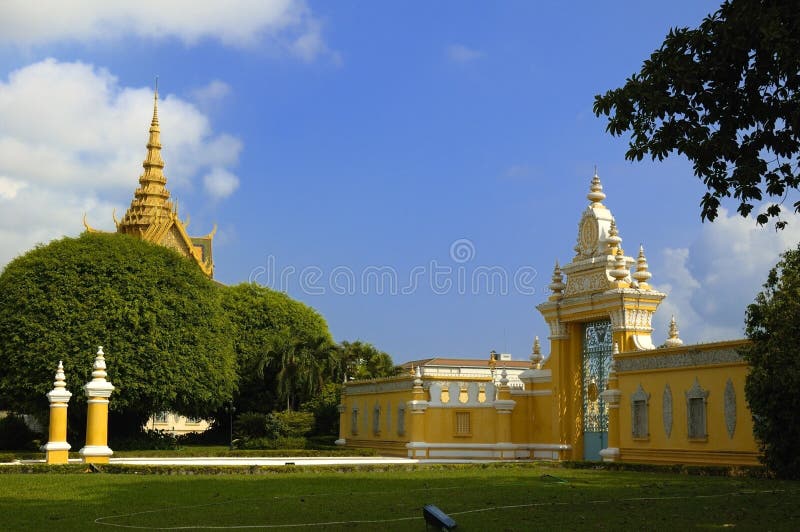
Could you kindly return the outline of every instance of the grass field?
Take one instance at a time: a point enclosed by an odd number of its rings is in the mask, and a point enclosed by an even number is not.
[[[425,467],[410,471],[354,472],[299,472],[259,475],[147,475],[98,473],[0,474],[0,530],[82,530],[120,528],[192,529],[197,528],[244,528],[352,530],[424,530],[420,507],[433,503],[456,519],[459,530],[663,530],[735,528],[741,530],[800,530],[800,483],[746,478],[709,477],[636,472],[563,469],[538,465],[506,464],[485,466]]]

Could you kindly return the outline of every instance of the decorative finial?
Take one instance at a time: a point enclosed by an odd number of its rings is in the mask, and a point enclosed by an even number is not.
[[[558,261],[556,261],[551,280],[553,281],[549,284],[549,288],[553,293],[550,299],[555,300],[563,298],[563,291],[566,287],[563,281],[563,276]]]
[[[532,369],[541,369],[541,364],[542,358],[539,337],[535,336],[533,345],[532,349],[532,353],[530,357]]]
[[[609,232],[606,238],[608,249],[607,251],[609,255],[616,255],[616,251],[619,247],[622,241],[622,239],[619,235],[618,229],[615,221],[612,217],[610,224]]]
[[[632,276],[638,283],[640,289],[646,290],[650,288],[650,287],[647,281],[653,276],[648,270],[648,264],[644,252],[643,246],[640,245],[636,271],[634,272]]]
[[[156,127],[159,125],[158,116],[158,77],[156,76],[155,88],[154,93],[154,104],[153,116],[151,124],[152,127]]]
[[[501,386],[504,387],[508,386],[508,382],[509,382],[507,371],[505,367],[506,366],[504,366],[501,371],[501,377],[500,382],[499,380]]]
[[[66,385],[65,380],[65,375],[62,361],[59,361],[55,377],[54,385],[54,389],[58,390],[61,389],[65,389]]]
[[[674,315],[672,315],[669,327],[669,336],[665,343],[666,347],[678,347],[683,345],[683,341],[679,337],[679,330],[677,325],[676,320]]]
[[[421,370],[419,364],[415,369],[415,378],[413,382],[414,386],[418,386],[421,387],[423,383]]]
[[[590,191],[587,195],[587,199],[590,201],[592,206],[599,204],[606,198],[606,195],[602,192],[603,188],[598,175],[595,167],[595,173],[593,177],[591,182]]]
[[[619,346],[618,342],[614,342],[613,345],[612,351],[612,355],[616,355],[620,353]]]
[[[620,247],[617,251],[615,263],[615,268],[608,273],[614,278],[616,282],[622,282],[629,275],[629,271],[627,267],[623,251]]]
[[[106,365],[104,357],[103,347],[99,346],[95,360],[93,365],[93,369],[92,376],[93,380],[105,380],[107,375],[106,371]]]

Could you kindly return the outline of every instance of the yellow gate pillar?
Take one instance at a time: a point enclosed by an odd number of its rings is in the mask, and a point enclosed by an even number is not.
[[[616,357],[619,353],[619,344],[615,342],[613,345],[613,352],[611,370],[608,376],[607,385],[607,389],[600,394],[606,403],[608,408],[608,437],[607,448],[601,450],[599,454],[604,462],[613,462],[619,460],[620,454],[619,444],[620,436],[619,408],[621,393],[618,387],[618,381],[616,373]]]
[[[113,451],[107,446],[108,424],[108,410],[109,398],[114,389],[113,385],[106,380],[106,365],[102,346],[100,346],[93,365],[92,380],[83,387],[88,399],[86,442],[85,446],[79,451],[85,463],[108,463]]]
[[[407,403],[408,408],[411,412],[409,436],[409,441],[406,445],[409,458],[428,458],[428,446],[425,440],[426,436],[425,432],[425,413],[428,407],[429,403],[425,398],[425,392],[423,388],[423,381],[420,367],[418,366],[415,372],[415,378],[413,382],[412,395],[412,400]]]
[[[494,402],[494,406],[496,411],[496,448],[499,450],[499,459],[514,459],[515,455],[511,439],[511,414],[516,403],[511,397],[510,389],[508,383],[507,371],[503,367],[501,374],[500,385],[497,390],[497,398]]]
[[[66,439],[67,433],[67,411],[68,403],[72,395],[66,388],[65,377],[62,361],[59,361],[54,383],[54,388],[46,394],[50,404],[49,430],[48,441],[41,449],[46,452],[46,464],[68,464],[68,453],[71,447]]]

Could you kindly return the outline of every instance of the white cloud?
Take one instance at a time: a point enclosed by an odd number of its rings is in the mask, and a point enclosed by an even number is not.
[[[238,188],[239,180],[235,175],[221,168],[213,168],[210,173],[206,174],[203,179],[204,186],[209,195],[215,198],[222,199],[229,196]]]
[[[231,89],[230,85],[222,81],[214,79],[205,86],[196,89],[192,92],[192,96],[196,102],[202,105],[207,105],[220,100],[227,96],[230,93]]]
[[[293,53],[304,60],[312,60],[328,51],[321,34],[321,24],[304,0],[228,0],[224,2],[189,0],[69,0],[5,0],[0,7],[0,42],[24,46],[40,45],[65,41],[93,42],[114,40],[130,36],[153,40],[175,37],[190,46],[204,39],[215,39],[226,45],[248,47],[267,45]]]
[[[128,198],[138,183],[152,111],[152,88],[122,87],[110,72],[84,63],[62,63],[49,59],[12,71],[7,80],[0,80],[0,251],[0,265],[33,245],[62,235],[79,233],[84,211],[92,225],[112,230],[111,211],[115,206],[119,217],[128,205],[119,204],[120,198]],[[227,172],[226,168],[236,164],[242,145],[238,138],[213,132],[208,119],[192,104],[173,95],[168,95],[158,101],[167,184],[173,191],[189,185],[210,171]],[[212,192],[214,200],[222,197],[218,189]]]
[[[464,64],[485,57],[485,53],[479,50],[473,49],[461,44],[452,44],[446,47],[446,56],[453,62]]]
[[[658,344],[665,337],[670,317],[674,313],[681,329],[681,338],[690,343],[743,338],[745,310],[760,290],[769,271],[778,262],[779,254],[800,242],[800,215],[784,215],[789,224],[785,230],[779,231],[757,225],[752,217],[744,218],[721,209],[718,218],[712,223],[705,223],[698,238],[687,248],[667,249],[663,252],[663,271],[654,272],[655,287],[669,294],[654,318],[654,339]]]

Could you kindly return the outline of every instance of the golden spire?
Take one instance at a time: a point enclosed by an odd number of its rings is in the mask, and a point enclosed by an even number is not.
[[[156,87],[154,93],[153,113],[147,145],[147,154],[143,164],[144,171],[139,178],[139,186],[136,190],[130,207],[117,227],[119,232],[141,236],[151,226],[170,219],[174,212],[173,204],[169,200],[170,194],[166,187],[166,178],[163,173],[164,163],[161,154],[160,132],[158,114],[158,91],[156,78]]]

